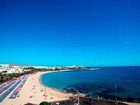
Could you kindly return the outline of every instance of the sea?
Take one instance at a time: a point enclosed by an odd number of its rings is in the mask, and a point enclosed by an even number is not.
[[[105,99],[111,99],[115,100],[116,98],[119,100],[130,100],[128,101],[140,100],[140,66],[135,66],[131,67],[100,67],[102,68],[95,70],[96,69],[84,70],[67,71],[55,72],[44,74],[40,77],[41,82],[46,86],[63,91],[67,92],[68,90],[73,89],[77,90],[78,92],[83,93],[95,98],[100,97],[104,98]]]

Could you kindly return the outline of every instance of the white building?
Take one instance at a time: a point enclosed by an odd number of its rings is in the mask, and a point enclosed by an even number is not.
[[[0,72],[4,72],[4,70],[6,74],[17,73],[23,73],[23,68],[20,66],[12,65],[4,64],[0,64]]]

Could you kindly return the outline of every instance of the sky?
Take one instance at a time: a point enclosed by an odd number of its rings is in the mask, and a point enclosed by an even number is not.
[[[0,63],[20,64],[27,65],[74,65],[97,66],[129,66],[140,65],[140,4],[140,0],[0,0]]]

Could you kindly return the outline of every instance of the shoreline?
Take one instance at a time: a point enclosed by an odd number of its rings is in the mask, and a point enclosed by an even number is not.
[[[44,88],[48,88],[53,90],[59,92],[66,94],[71,94],[73,97],[75,94],[65,92],[65,91],[57,89],[57,88],[50,87],[44,84],[41,79],[43,77],[41,76],[47,73],[49,73],[58,72],[60,71],[52,71],[53,72],[50,71],[46,72],[46,73],[44,72],[42,73],[39,78],[39,82]],[[68,71],[70,70],[66,70],[64,71]],[[63,72],[63,70],[61,71],[60,72],[62,72]]]
[[[69,99],[69,97],[73,97],[77,95],[77,94],[68,93],[63,91],[57,90],[59,89],[54,89],[50,87],[48,87],[44,85],[43,84],[40,80],[41,76],[47,73],[58,72],[60,71],[47,71],[45,72],[38,72],[34,74],[29,75],[29,76],[26,82],[23,87],[19,92],[19,97],[17,97],[14,99],[9,99],[10,93],[9,96],[0,104],[3,105],[23,105],[29,103],[37,104],[38,105],[43,101],[51,102],[56,101],[60,101]],[[128,102],[124,102],[120,101],[120,102],[125,103],[129,105],[140,105],[140,103]],[[46,92],[46,95],[43,94]]]
[[[133,102],[129,101],[131,102],[127,101],[123,101],[119,100],[121,101],[118,100],[118,102],[124,103],[130,105],[140,105],[140,103],[139,102],[135,102],[131,101]],[[68,94],[70,94],[65,91],[54,88],[46,86],[46,85],[43,86],[45,86],[48,88],[52,89],[56,91]],[[51,72],[51,71],[47,73],[60,72],[70,71],[72,70],[61,70],[59,71],[53,71]],[[110,100],[103,98],[103,100],[115,102],[116,101],[112,99]],[[89,94],[83,93],[82,93],[78,91],[83,97],[83,95],[87,95]],[[74,95],[72,96],[77,96],[79,94],[76,94],[70,93]],[[44,75],[46,73],[41,74]],[[95,99],[97,98],[91,97]],[[44,84],[42,83],[41,81],[42,85]]]
[[[68,95],[68,93],[62,90],[60,90],[56,88],[50,87],[44,84],[41,79],[43,75],[50,73],[59,72],[63,72],[72,71],[70,70],[60,70],[58,71],[49,71],[43,72],[40,74],[39,81],[42,86],[52,89],[56,91],[59,91],[63,93],[67,93]],[[71,92],[71,94],[72,94],[72,93]]]

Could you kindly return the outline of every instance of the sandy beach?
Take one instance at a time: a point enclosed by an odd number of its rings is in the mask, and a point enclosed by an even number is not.
[[[27,103],[33,103],[38,105],[41,102],[45,100],[49,102],[53,101],[64,100],[70,98],[68,97],[73,95],[71,94],[65,93],[49,88],[42,85],[39,80],[41,74],[42,75],[44,73],[48,73],[46,72],[39,72],[35,74],[31,74],[28,78],[22,89],[21,89],[19,93],[19,97],[17,97],[14,99],[10,99],[8,98],[9,96],[0,104],[5,105],[23,105]],[[46,92],[46,98],[44,95]]]

